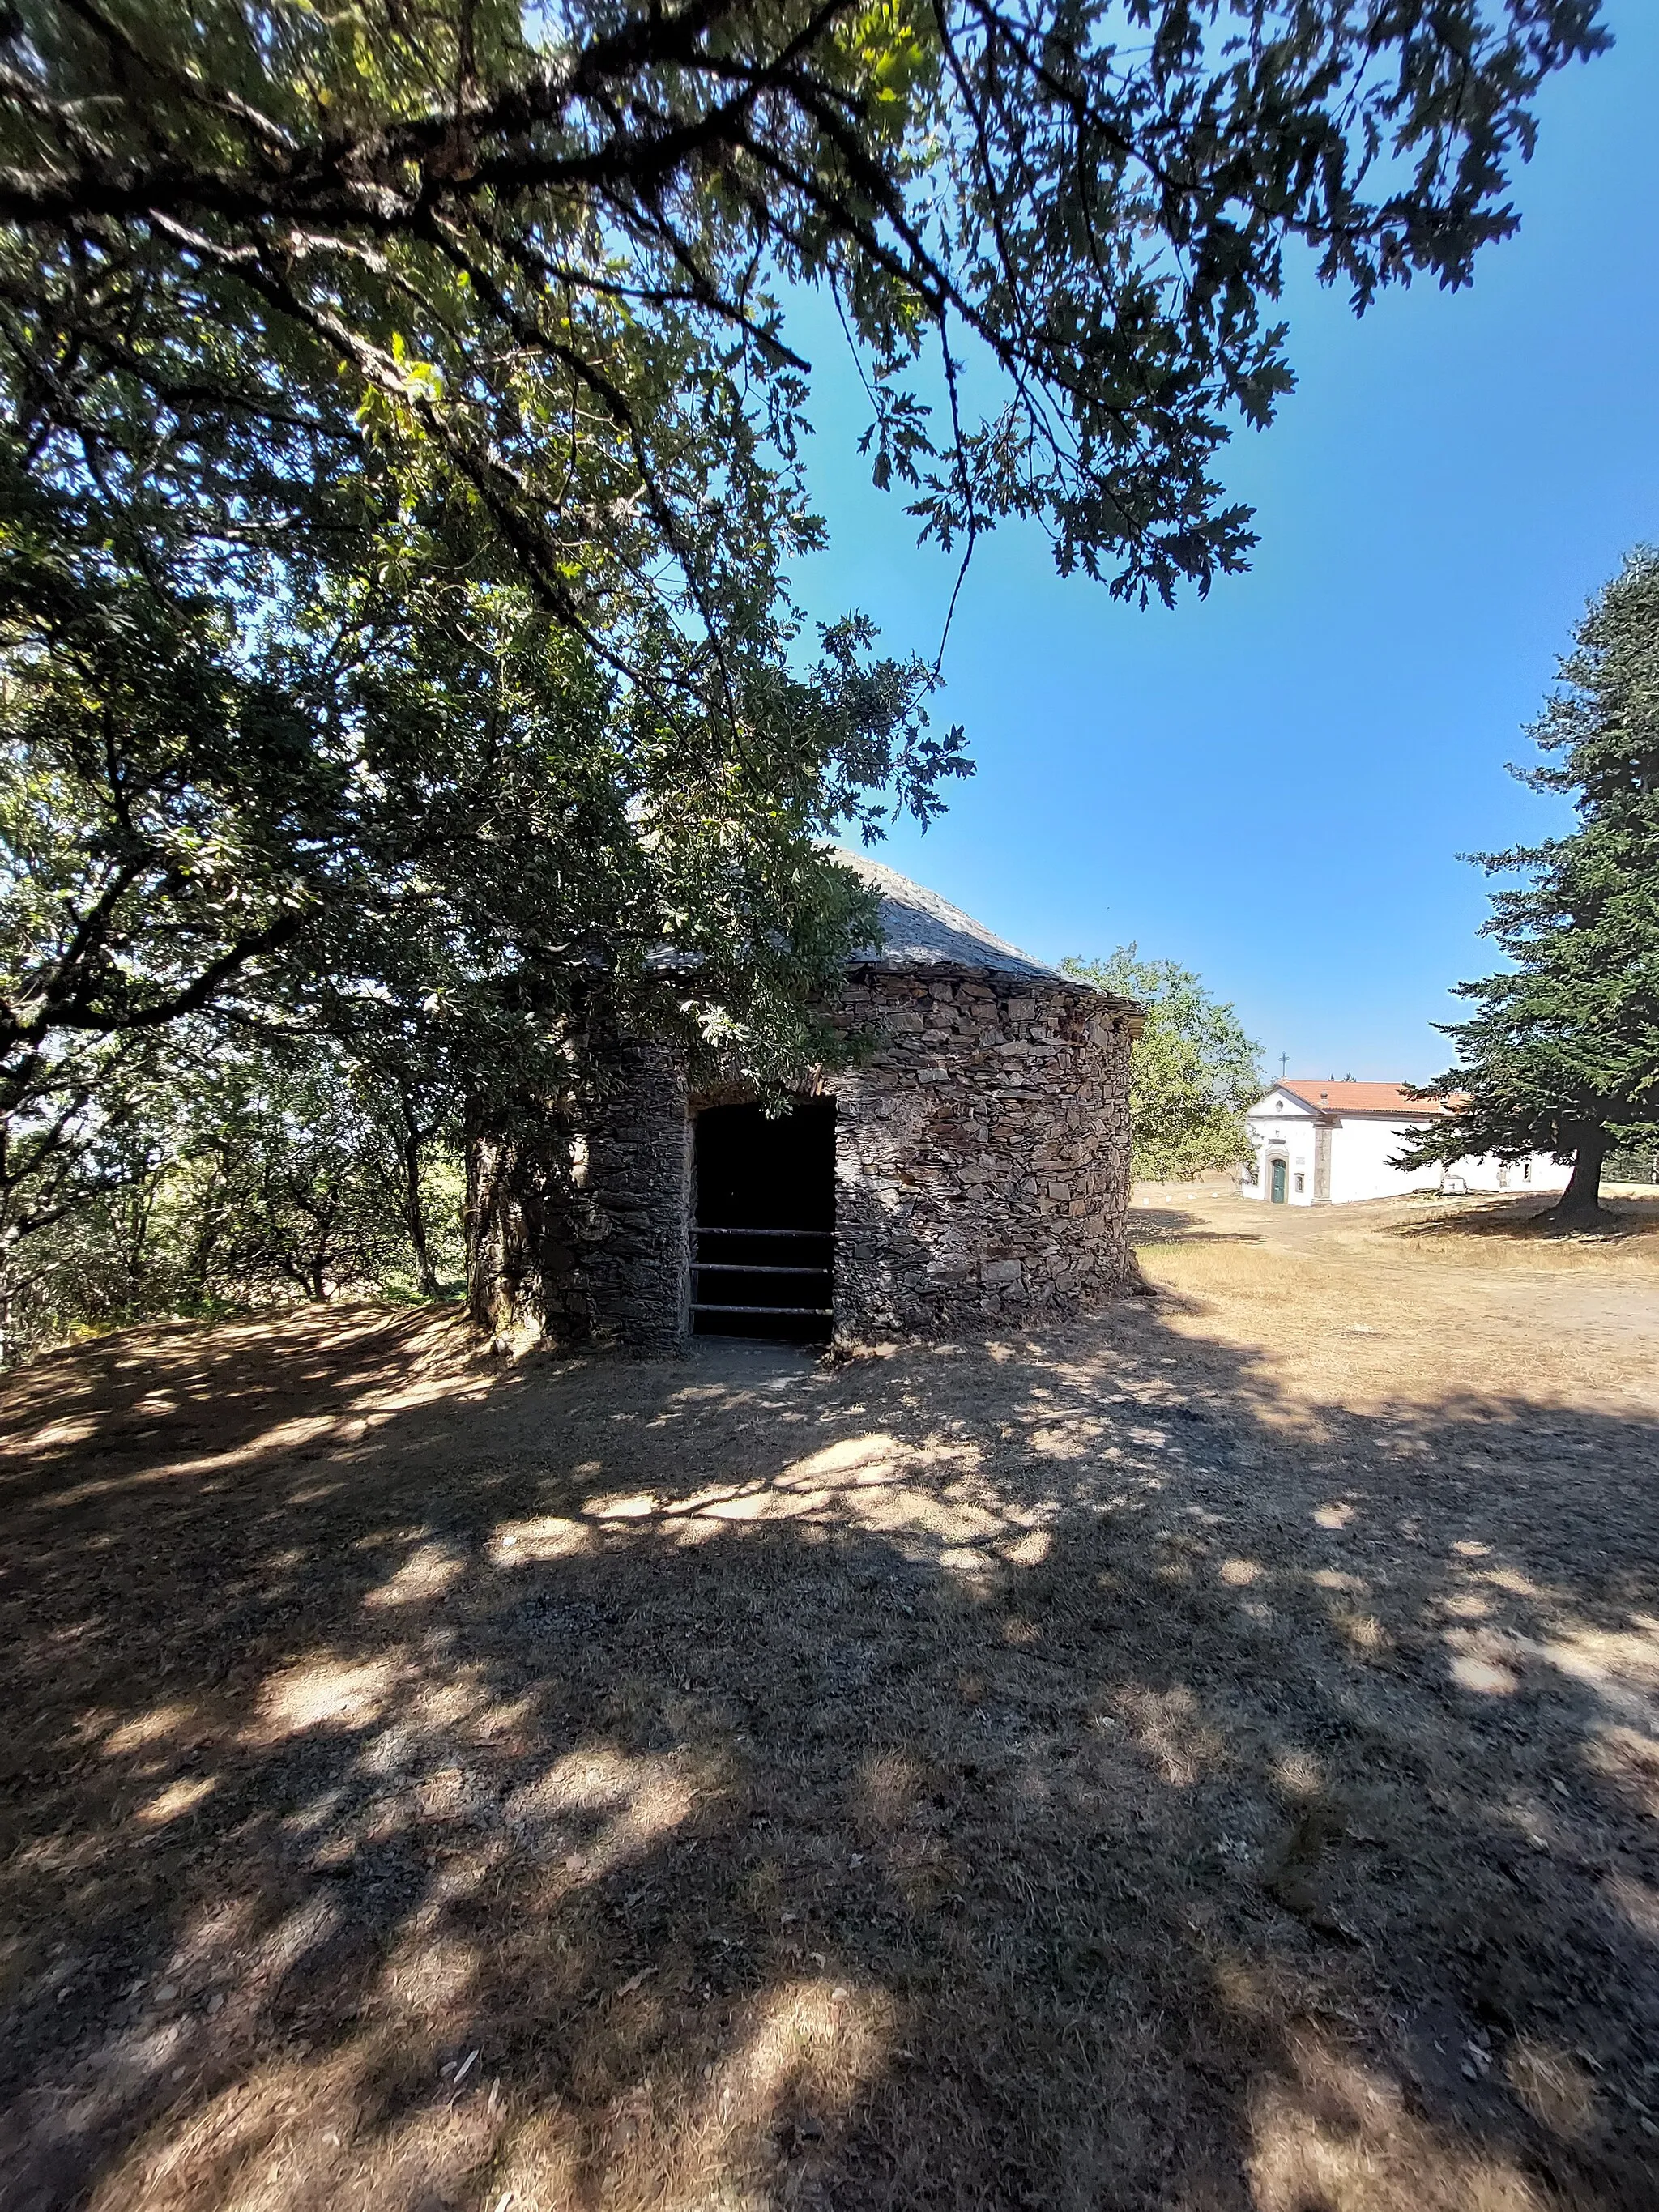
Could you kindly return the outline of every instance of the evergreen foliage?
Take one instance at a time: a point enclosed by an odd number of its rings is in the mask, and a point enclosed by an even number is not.
[[[1529,731],[1547,759],[1520,773],[1534,789],[1573,797],[1578,824],[1568,836],[1480,859],[1488,872],[1524,874],[1525,882],[1495,891],[1486,930],[1511,964],[1502,973],[1456,988],[1477,1009],[1468,1020],[1447,1026],[1458,1061],[1431,1087],[1457,1107],[1401,1156],[1408,1167],[1482,1152],[1515,1158],[1539,1150],[1574,1164],[1571,1181],[1553,1214],[1567,1226],[1595,1220],[1602,1168],[1609,1150],[1659,1146],[1659,550],[1635,550],[1588,610],[1560,665],[1560,685]]]
[[[1213,999],[1198,975],[1167,960],[1142,960],[1133,943],[1101,961],[1066,960],[1066,970],[1114,994],[1134,1000],[1146,1009],[1145,1027],[1133,1047],[1131,1066],[1132,1172],[1139,1179],[1180,1179],[1235,1166],[1251,1152],[1245,1114],[1262,1092],[1258,1045],[1248,1038],[1231,1004]]]

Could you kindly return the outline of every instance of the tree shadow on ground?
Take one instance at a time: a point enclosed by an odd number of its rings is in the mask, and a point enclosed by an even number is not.
[[[1364,1414],[1286,1401],[1249,1355],[1172,1333],[1167,1297],[1061,1330],[842,1364],[729,1350],[683,1364],[476,1364],[447,1321],[310,1320],[254,1335],[183,1331],[113,1341],[18,1379],[4,1435],[6,1803],[0,2190],[9,2207],[266,2207],[1256,2206],[1265,2212],[1650,2204],[1659,2174],[1659,1730],[1653,1423],[1478,1398]]]
[[[1593,1242],[1659,1236],[1659,1199],[1603,1192],[1603,1221],[1589,1229],[1565,1228],[1550,1218],[1552,1197],[1532,1191],[1522,1196],[1495,1201],[1474,1199],[1451,1203],[1436,1199],[1436,1210],[1423,1218],[1395,1224],[1390,1233],[1403,1239],[1452,1242],[1462,1239],[1490,1239],[1522,1243],[1537,1240]]]
[[[94,1459],[107,1475],[125,1459],[134,1468],[166,1468],[187,1457],[198,1480],[210,1479],[205,1456],[225,1455],[227,1466],[250,1443],[299,1462],[313,1443],[332,1449],[341,1442],[337,1419],[348,1404],[362,1423],[372,1422],[380,1397],[403,1401],[423,1385],[447,1396],[477,1352],[458,1304],[410,1307],[331,1306],[326,1314],[258,1316],[213,1327],[183,1321],[132,1328],[48,1353],[5,1380],[0,1402],[0,1447],[9,1444],[14,1460],[26,1450],[37,1479],[59,1465],[87,1466]],[[483,1389],[488,1371],[478,1370],[474,1382]]]
[[[1239,1228],[1220,1228],[1211,1219],[1180,1206],[1161,1204],[1130,1206],[1127,1216],[1129,1242],[1133,1247],[1166,1243],[1260,1243],[1264,1240],[1259,1230]]]

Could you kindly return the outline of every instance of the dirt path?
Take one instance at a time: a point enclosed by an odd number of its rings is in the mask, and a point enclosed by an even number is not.
[[[1540,1243],[1495,1211],[1437,1224],[1406,1207],[1288,1217],[1239,1200],[1165,1194],[1139,1215],[1144,1267],[1159,1292],[1074,1328],[840,1364],[726,1346],[682,1364],[483,1363],[451,1318],[364,1312],[108,1339],[15,1377],[0,1404],[4,1823],[0,1880],[0,2198],[9,2209],[370,2207],[380,2212],[896,2206],[1640,2212],[1659,2201],[1659,1243],[1642,1208],[1607,1245]]]

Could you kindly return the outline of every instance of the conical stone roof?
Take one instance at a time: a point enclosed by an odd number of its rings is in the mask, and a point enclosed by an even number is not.
[[[863,853],[837,847],[832,858],[855,873],[879,896],[883,942],[854,953],[849,965],[890,971],[936,969],[964,971],[1093,994],[1094,987],[1013,947],[938,894]]]

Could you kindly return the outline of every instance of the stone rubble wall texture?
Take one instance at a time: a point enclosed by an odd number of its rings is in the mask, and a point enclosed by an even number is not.
[[[586,1187],[595,1202],[581,1276],[585,1304],[580,1327],[585,1341],[626,1345],[649,1352],[670,1352],[682,1344],[689,1327],[690,1209],[692,1200],[692,1138],[684,1056],[663,1043],[635,1043],[619,1054],[619,1081],[595,1115],[589,1133]]]
[[[849,979],[842,1018],[879,1041],[864,1066],[831,1079],[837,1105],[836,1335],[853,1340],[886,1334],[932,1336],[1014,1317],[1070,1315],[1121,1293],[1134,1278],[1127,1240],[1130,1022],[1087,990],[989,977],[865,970]]]
[[[980,974],[871,968],[853,971],[839,1013],[847,1026],[874,1042],[868,1058],[829,1080],[837,1106],[835,1333],[842,1340],[941,1335],[1020,1317],[1065,1317],[1120,1294],[1134,1279],[1127,1237],[1130,1018],[1087,989]],[[651,1353],[675,1350],[689,1328],[693,1102],[681,1056],[669,1046],[635,1042],[616,1051],[574,1144],[476,1139],[471,1149],[469,1203],[474,1254],[473,1314],[501,1340],[623,1345]]]
[[[672,1046],[639,1042],[612,1048],[601,1086],[538,1138],[478,1133],[468,1140],[469,1310],[500,1343],[519,1345],[543,1336],[560,1344],[617,1345],[649,1352],[672,1352],[684,1341],[688,1322],[691,1139],[684,1057]]]

